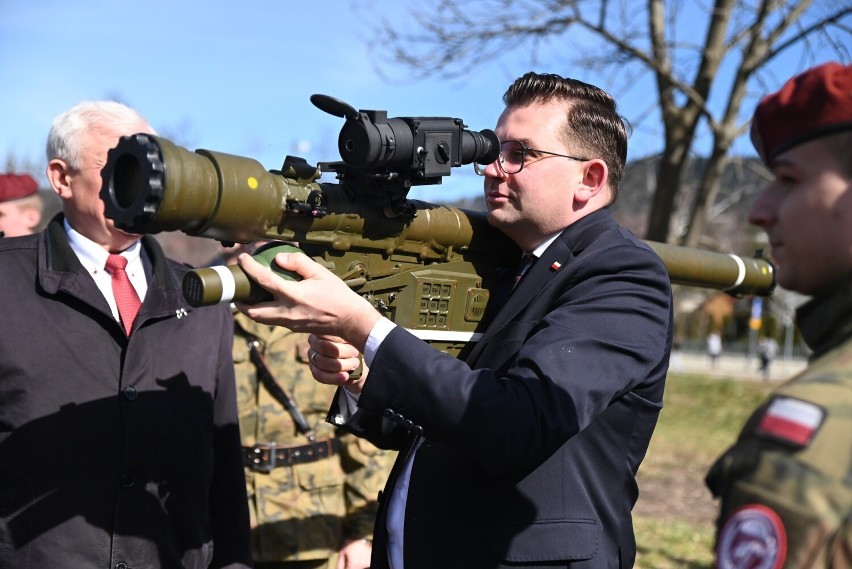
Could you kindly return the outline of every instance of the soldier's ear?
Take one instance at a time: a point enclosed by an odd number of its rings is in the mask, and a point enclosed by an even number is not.
[[[39,224],[41,220],[41,213],[39,208],[35,207],[27,207],[24,214],[26,221],[26,225],[30,230],[34,230]]]

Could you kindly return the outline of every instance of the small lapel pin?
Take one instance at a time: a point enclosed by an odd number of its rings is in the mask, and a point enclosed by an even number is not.
[[[554,262],[550,267],[552,271],[557,271],[561,268],[561,264],[558,262]]]

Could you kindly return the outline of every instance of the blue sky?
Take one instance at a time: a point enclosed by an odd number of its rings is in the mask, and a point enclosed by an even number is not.
[[[337,160],[336,139],[344,120],[320,111],[308,101],[312,93],[332,95],[359,109],[386,109],[389,116],[448,116],[462,118],[470,129],[492,128],[503,106],[500,97],[510,82],[530,67],[521,57],[475,67],[463,82],[434,78],[415,82],[405,69],[385,69],[395,81],[385,82],[372,67],[367,43],[375,32],[345,0],[312,0],[306,3],[287,0],[148,0],[130,3],[119,0],[0,0],[0,165],[10,158],[42,167],[44,141],[54,116],[81,100],[115,98],[140,110],[161,134],[190,149],[203,148],[252,157],[269,169],[278,168],[285,154],[299,155],[311,162]],[[482,185],[467,166],[457,170],[440,185],[416,190],[410,196],[439,202],[477,195]],[[660,148],[653,127],[633,133],[630,158],[642,157]],[[420,2],[375,0],[373,4],[389,15],[405,13]],[[619,101],[626,116],[632,102],[654,100],[653,90],[632,91]],[[576,74],[577,78],[600,84],[597,78]],[[562,72],[542,64],[536,70]]]
[[[161,134],[190,149],[204,148],[255,158],[268,169],[278,168],[286,154],[300,155],[312,163],[339,159],[336,142],[343,119],[321,112],[308,100],[314,92],[333,96],[358,109],[386,109],[389,116],[449,116],[462,118],[471,129],[492,128],[502,108],[501,96],[512,77],[503,73],[482,73],[468,85],[436,80],[414,83],[400,69],[396,85],[382,81],[371,65],[367,45],[372,30],[363,27],[346,1],[228,0],[148,0],[132,3],[115,0],[0,0],[0,162],[10,155],[42,165],[45,138],[54,116],[81,100],[115,98],[139,110]],[[482,183],[467,169],[458,169],[438,187],[430,188],[431,196],[478,192]],[[391,10],[398,2],[381,2]]]

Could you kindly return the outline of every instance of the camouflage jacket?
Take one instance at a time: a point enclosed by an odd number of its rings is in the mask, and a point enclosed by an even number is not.
[[[720,457],[707,476],[707,484],[715,496],[722,497],[717,536],[717,567],[828,568],[852,567],[852,291],[852,278],[848,278],[826,296],[815,298],[799,309],[797,316],[800,331],[814,351],[811,365],[805,371],[779,388],[749,419],[735,445]]]
[[[336,388],[320,384],[313,379],[308,368],[306,335],[294,333],[282,327],[270,327],[255,322],[236,312],[233,357],[235,366],[240,427],[243,447],[269,443],[287,447],[306,445],[309,439],[299,432],[291,415],[270,393],[258,377],[248,349],[247,334],[257,337],[267,366],[277,381],[290,396],[315,432],[317,441],[337,436],[343,444],[339,453],[313,462],[276,467],[266,473],[245,468],[249,508],[251,516],[253,553],[255,561],[291,561],[329,558],[338,552],[345,539],[371,538],[377,505],[376,498],[387,477],[394,453],[379,450],[366,441],[338,431],[324,419]]]

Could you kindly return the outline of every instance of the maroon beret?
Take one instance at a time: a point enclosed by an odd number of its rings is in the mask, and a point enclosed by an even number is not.
[[[0,174],[0,202],[8,201],[23,198],[35,194],[38,190],[38,185],[35,179],[31,176],[27,174]]]
[[[833,61],[812,68],[792,78],[777,92],[763,98],[757,106],[751,125],[751,140],[764,162],[768,163],[778,155],[792,147],[816,138],[852,128],[852,65],[843,65]]]

